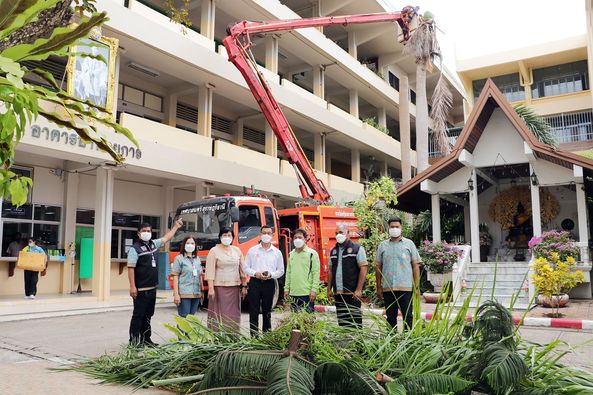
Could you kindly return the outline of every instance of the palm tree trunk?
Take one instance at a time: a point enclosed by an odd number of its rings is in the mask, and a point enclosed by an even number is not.
[[[428,119],[429,121],[426,87],[426,68],[418,63],[416,70],[416,139],[417,167],[418,173],[428,168],[429,164],[428,157]]]

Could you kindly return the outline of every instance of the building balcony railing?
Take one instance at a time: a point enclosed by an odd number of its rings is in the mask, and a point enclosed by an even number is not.
[[[447,131],[450,147],[452,148],[455,144],[463,128],[462,126],[460,127],[452,127],[447,129]],[[432,130],[429,133],[429,158],[437,158],[443,156],[443,154],[437,147],[432,136]]]
[[[563,113],[543,117],[549,124],[551,132],[559,144],[566,144],[593,140],[593,111],[581,111],[583,112]]]

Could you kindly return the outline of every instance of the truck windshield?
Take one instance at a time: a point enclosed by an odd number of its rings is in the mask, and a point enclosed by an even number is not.
[[[179,251],[179,245],[184,238],[191,235],[196,241],[196,245],[199,250],[209,249],[215,246],[218,242],[218,235],[220,230],[226,226],[230,226],[231,222],[230,216],[226,204],[208,205],[194,207],[179,215],[183,221],[184,225],[176,234],[171,243],[171,251]]]

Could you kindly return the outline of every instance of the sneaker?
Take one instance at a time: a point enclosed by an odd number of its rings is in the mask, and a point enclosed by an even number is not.
[[[30,295],[29,298],[31,299],[35,299],[35,295]]]
[[[24,299],[30,299],[30,296],[26,295],[25,294]]]

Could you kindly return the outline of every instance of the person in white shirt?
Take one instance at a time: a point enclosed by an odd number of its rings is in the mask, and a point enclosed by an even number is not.
[[[250,331],[252,336],[258,335],[259,329],[259,322],[260,306],[263,318],[263,325],[262,330],[265,332],[271,330],[271,313],[274,295],[276,290],[276,280],[284,274],[284,262],[282,254],[279,249],[272,245],[273,233],[272,227],[267,226],[262,226],[260,233],[261,241],[258,245],[251,248],[247,253],[244,265],[244,271],[250,278],[248,286],[248,298],[250,321]]]

